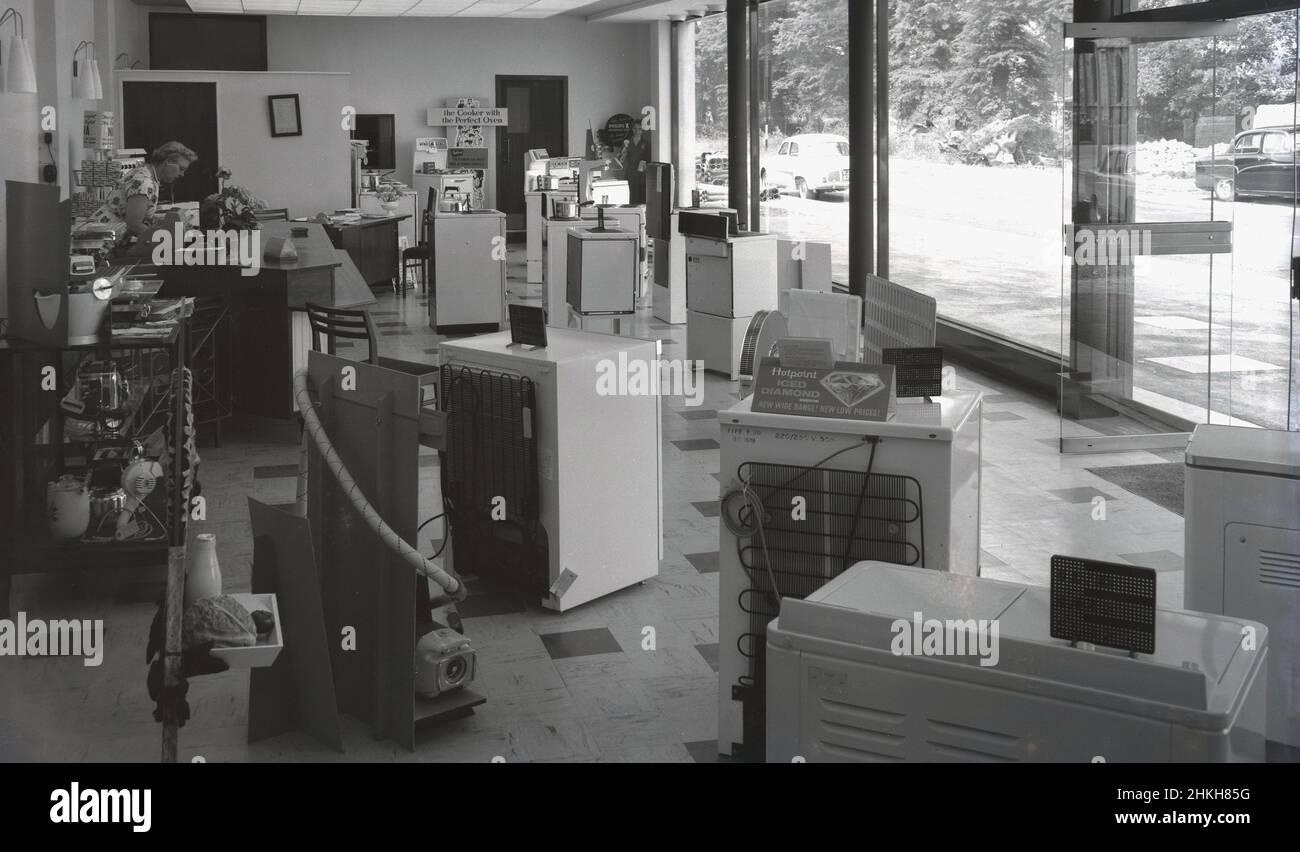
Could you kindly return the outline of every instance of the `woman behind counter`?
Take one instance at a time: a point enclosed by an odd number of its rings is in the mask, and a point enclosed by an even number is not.
[[[90,218],[91,222],[110,225],[124,224],[129,237],[141,238],[159,226],[165,226],[165,221],[156,215],[159,192],[162,185],[169,185],[185,174],[190,165],[198,159],[197,154],[179,142],[171,141],[159,147],[150,154],[145,165],[126,174],[101,206]]]

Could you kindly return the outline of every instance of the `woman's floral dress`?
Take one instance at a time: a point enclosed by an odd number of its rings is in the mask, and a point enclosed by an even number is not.
[[[149,168],[145,166],[133,170],[127,174],[95,213],[91,216],[90,221],[110,225],[125,221],[126,206],[128,199],[138,195],[144,195],[148,202],[148,211],[144,218],[144,225],[151,226],[155,223],[154,211],[157,205],[159,193],[159,183]]]

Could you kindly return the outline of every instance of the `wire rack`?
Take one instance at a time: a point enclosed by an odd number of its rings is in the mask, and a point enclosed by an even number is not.
[[[537,441],[535,424],[536,396],[534,383],[526,377],[443,364],[440,375],[441,395],[447,415],[447,446],[441,466],[443,491],[457,569],[462,573],[487,576],[531,592],[545,591],[547,574],[545,533],[540,524]]]

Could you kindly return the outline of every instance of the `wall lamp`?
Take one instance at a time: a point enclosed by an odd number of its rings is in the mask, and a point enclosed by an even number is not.
[[[103,98],[103,93],[97,61],[94,54],[94,43],[90,41],[81,41],[74,50],[73,59],[73,71],[72,98],[87,100],[97,100]],[[84,51],[85,58],[79,63],[77,57]]]
[[[0,90],[16,93],[37,93],[36,77],[29,47],[26,42],[24,22],[20,13],[15,8],[8,8],[0,17],[0,26],[12,18],[15,32],[9,41],[7,66],[0,64]]]

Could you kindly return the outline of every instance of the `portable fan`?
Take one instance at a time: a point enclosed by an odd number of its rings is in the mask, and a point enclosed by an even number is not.
[[[740,395],[742,399],[751,395],[755,372],[762,358],[777,356],[777,344],[780,338],[790,336],[786,319],[782,312],[771,310],[760,310],[754,314],[748,327],[743,341],[739,369]]]
[[[141,458],[128,464],[122,475],[122,488],[126,495],[124,506],[118,517],[115,537],[120,541],[141,536],[147,533],[134,518],[141,508],[152,516],[153,514],[144,503],[145,499],[156,489],[160,478],[164,475],[162,465],[156,460]],[[155,515],[154,522],[158,521]]]

